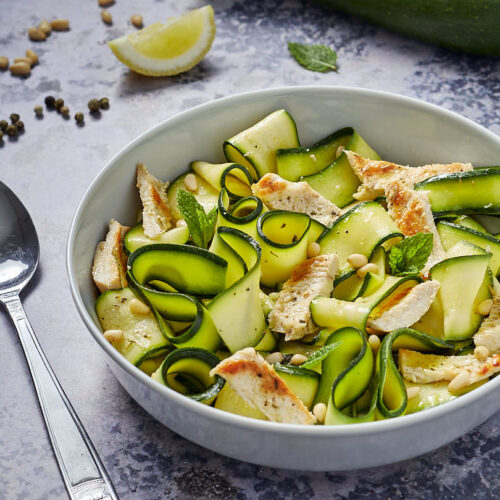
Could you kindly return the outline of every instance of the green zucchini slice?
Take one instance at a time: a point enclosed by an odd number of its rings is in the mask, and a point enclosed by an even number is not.
[[[246,266],[247,272],[224,291],[216,296],[208,305],[208,309],[221,337],[231,353],[250,346],[256,346],[262,339],[267,325],[265,319],[261,303],[260,294],[261,248],[255,240],[243,232],[233,228],[219,227],[216,232],[214,250],[220,251],[223,247],[226,255],[231,252],[241,258]]]
[[[343,128],[331,134],[325,138],[309,147],[304,147],[285,149],[279,149],[276,154],[277,172],[281,177],[290,181],[296,181],[302,176],[306,176],[314,174],[333,162],[339,156],[337,152],[340,146],[345,147],[352,137],[353,128]]]
[[[307,248],[309,241],[307,235],[311,225],[311,220],[309,216],[301,213],[275,210],[263,213],[258,219],[257,224],[258,241],[262,249],[261,278],[262,285],[269,288],[274,288],[288,279],[295,268],[307,258]]]
[[[429,192],[429,199],[433,213],[439,215],[450,213],[473,214],[500,214],[500,168],[484,168],[468,172],[445,174],[432,177],[417,184],[414,189]]]
[[[206,181],[215,189],[219,192],[224,186],[232,199],[236,199],[252,195],[250,186],[253,182],[251,175],[244,166],[235,163],[213,164],[202,161],[195,161],[190,164],[191,169]]]
[[[345,153],[342,153],[335,161],[318,172],[314,174],[301,177],[300,180],[308,183],[312,188],[334,204],[342,208],[346,206],[354,200],[353,195],[357,190],[360,184],[359,180],[352,168]],[[366,158],[374,160],[381,160],[379,156],[366,142],[357,132],[352,129],[352,134],[351,139],[345,144],[345,149],[355,152]]]
[[[131,300],[139,298],[129,287],[118,290],[110,290],[100,295],[96,301],[95,308],[102,330],[123,330],[123,338],[112,343],[113,347],[119,351],[124,357],[134,365],[139,366],[146,360],[161,355],[171,349],[170,344],[160,328],[152,312],[142,315],[131,313],[129,305]]]
[[[431,278],[436,280],[441,284],[437,296],[443,307],[444,321],[444,339],[458,341],[472,337],[481,324],[483,317],[476,312],[476,308],[479,302],[491,297],[491,292],[489,288],[491,278],[487,270],[492,254],[468,255],[446,259],[433,266],[430,271]]]
[[[476,231],[481,233],[488,234],[488,232],[481,224],[471,217],[466,215],[461,215],[452,221],[453,223]]]
[[[484,233],[446,221],[442,221],[437,224],[437,229],[444,248],[447,251],[456,244],[461,241],[466,241],[475,245],[491,253],[490,267],[494,275],[498,275],[500,271],[500,240],[488,234]]]
[[[407,397],[406,388],[393,356],[393,350],[404,348],[421,351],[445,351],[452,348],[452,344],[430,336],[418,331],[407,328],[402,328],[386,335],[384,338],[377,354],[376,369],[379,376],[378,394],[377,407],[378,411],[383,418],[391,418],[399,416],[405,413],[407,406]]]
[[[368,319],[371,313],[377,314],[379,308],[383,308],[395,298],[404,293],[406,289],[414,286],[423,280],[417,275],[411,275],[402,277],[387,276],[384,282],[373,294],[359,298],[352,302],[325,297],[318,297],[311,302],[310,308],[313,321],[319,326],[334,329],[350,326],[361,330],[365,330]]]
[[[339,258],[339,276],[335,283],[339,282],[345,277],[354,273],[354,269],[348,264],[347,257],[354,253],[366,255],[370,259],[377,248],[382,245],[387,249],[401,239],[402,235],[389,215],[379,203],[372,201],[360,203],[336,220],[332,227],[323,233],[318,241],[320,245],[322,254],[337,254]]]
[[[220,391],[215,402],[214,407],[220,410],[231,413],[251,418],[262,420],[268,420],[266,416],[262,412],[245,401],[229,384],[225,384],[223,388]]]
[[[124,248],[127,254],[131,254],[136,250],[141,247],[154,244],[165,243],[183,244],[187,243],[190,235],[189,230],[186,226],[171,229],[164,233],[158,239],[152,239],[146,236],[143,229],[142,222],[140,222],[125,235],[124,242]]]
[[[195,348],[190,348],[183,348],[172,351],[165,359],[161,366],[152,376],[153,379],[166,386],[196,401],[202,402],[206,404],[211,404],[226,382],[222,377],[215,375],[214,377],[210,375],[210,371],[220,362],[216,355],[203,349]]]
[[[291,391],[293,393],[301,400],[308,409],[311,409],[319,386],[320,376],[318,373],[312,370],[291,365],[286,365],[274,364],[273,366],[280,378],[282,378]]]
[[[210,212],[213,208],[217,206],[219,191],[213,187],[199,175],[191,172],[191,174],[195,175],[198,187],[196,192],[192,193],[200,204],[201,204],[206,213]],[[184,181],[184,179],[190,172],[186,172],[178,177],[171,183],[167,189],[168,204],[173,221],[175,223],[179,220],[184,219],[178,208],[177,203],[177,193],[180,189],[187,190]]]
[[[256,180],[269,172],[276,172],[276,150],[287,148],[295,148],[300,146],[295,122],[289,113],[283,109],[272,113],[251,127],[243,131],[224,142],[223,149],[227,160],[242,165],[247,168]]]
[[[345,327],[336,331],[326,340],[325,345],[336,344],[336,346],[322,362],[321,377],[318,390],[313,404],[321,403],[328,404],[330,399],[336,408],[341,411],[356,401],[366,392],[373,375],[374,360],[372,351],[367,342],[366,336],[361,330],[351,327]]]

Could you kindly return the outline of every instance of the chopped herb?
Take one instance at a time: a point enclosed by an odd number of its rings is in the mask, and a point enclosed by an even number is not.
[[[433,235],[429,233],[419,233],[406,238],[392,248],[389,254],[389,262],[391,273],[396,276],[403,276],[418,273],[424,266],[428,259],[433,247]]]
[[[337,341],[336,343],[329,344],[322,347],[309,356],[306,362],[301,365],[302,368],[311,368],[313,367],[327,357],[333,349],[335,349],[339,345]]]
[[[291,54],[300,65],[309,70],[317,72],[336,71],[337,69],[337,55],[335,51],[329,47],[324,45],[310,45],[292,42],[288,42],[288,48]]]
[[[217,209],[215,206],[210,212],[206,213],[204,209],[193,194],[184,190],[179,190],[177,194],[177,201],[178,207],[187,225],[194,243],[198,246],[207,249],[209,241],[213,238],[215,224],[217,216]]]

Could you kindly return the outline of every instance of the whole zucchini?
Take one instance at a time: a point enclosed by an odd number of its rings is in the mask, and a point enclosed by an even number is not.
[[[346,13],[355,15],[376,23],[388,29],[438,45],[470,53],[489,56],[500,56],[500,0],[363,0],[317,0],[318,2]]]

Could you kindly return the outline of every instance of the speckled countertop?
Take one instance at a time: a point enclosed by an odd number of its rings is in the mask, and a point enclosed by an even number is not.
[[[462,439],[417,459],[374,469],[341,473],[299,473],[254,466],[214,454],[179,437],[148,416],[123,390],[106,366],[104,356],[86,330],[71,300],[63,256],[70,222],[78,202],[90,182],[115,152],[153,125],[195,105],[238,92],[287,85],[310,84],[345,85],[386,90],[427,100],[458,112],[500,134],[500,61],[456,54],[392,34],[363,22],[302,2],[213,0],[218,32],[212,51],[198,67],[180,77],[151,79],[132,74],[113,58],[105,42],[132,29],[127,21],[139,8],[147,24],[204,4],[194,0],[180,2],[145,0],[139,4],[130,0],[119,0],[109,9],[115,21],[111,28],[101,22],[97,1],[30,1],[1,5],[0,55],[19,57],[32,45],[40,56],[40,64],[25,81],[0,73],[0,119],[18,111],[26,124],[26,132],[15,141],[7,140],[0,148],[0,178],[24,200],[38,228],[42,251],[41,267],[30,291],[25,296],[25,306],[48,358],[98,450],[122,499],[213,499],[437,498],[444,499],[497,498],[500,490],[500,413]],[[0,500],[65,499],[66,495],[47,438],[21,349],[7,318],[0,314],[1,345],[0,354]],[[338,49],[339,73],[317,74],[302,69],[287,55],[286,40],[327,43]],[[99,118],[88,118],[83,129],[51,112],[41,120],[35,120],[32,109],[49,93],[63,97],[74,115],[93,97],[109,96],[112,107]],[[26,39],[25,27],[55,16],[71,19],[71,32],[53,34],[46,42],[35,44]]]

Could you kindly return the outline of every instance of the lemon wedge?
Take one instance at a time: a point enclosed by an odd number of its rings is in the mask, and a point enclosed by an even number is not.
[[[117,58],[135,72],[146,75],[159,76],[176,75],[190,69],[200,62],[209,50],[214,39],[216,30],[212,6],[207,6],[189,11],[180,17],[169,18],[165,24],[156,23],[128,35],[113,40],[107,43]]]

